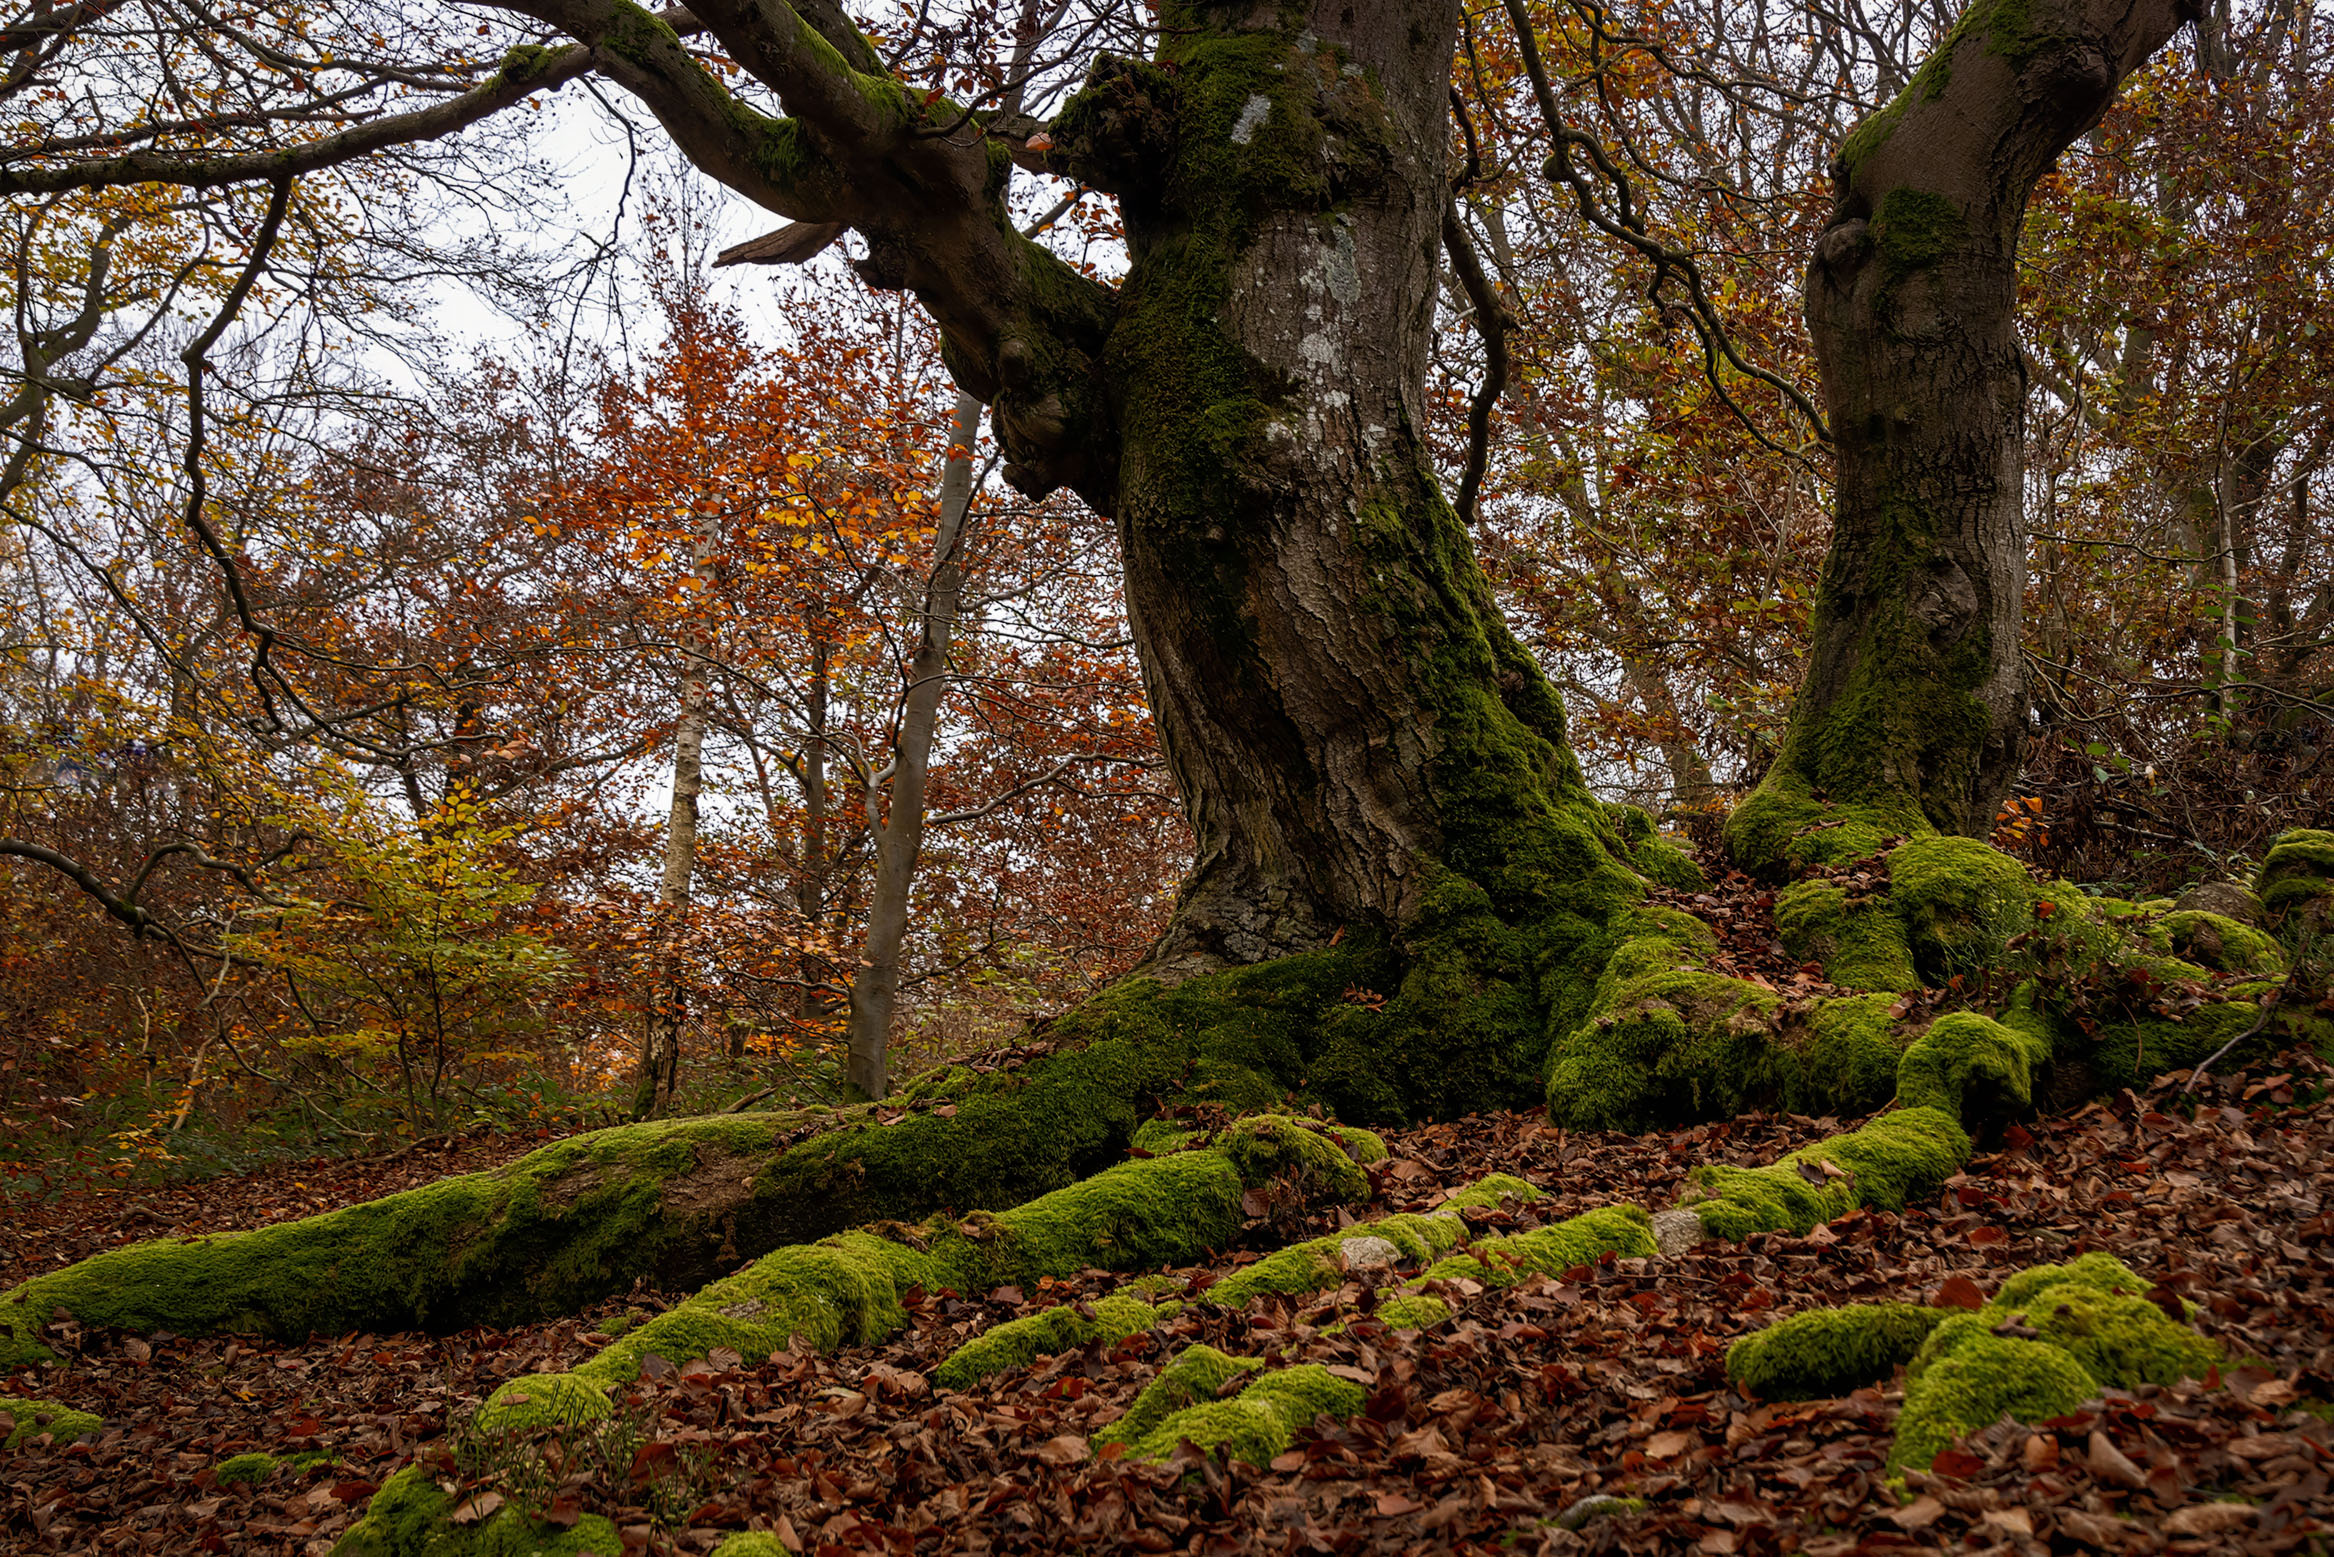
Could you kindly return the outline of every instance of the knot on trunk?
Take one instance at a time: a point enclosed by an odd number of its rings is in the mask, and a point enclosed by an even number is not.
[[[1057,116],[1052,127],[1051,165],[1063,174],[1112,194],[1131,194],[1156,181],[1174,152],[1175,82],[1167,72],[1149,63],[1105,54],[1096,60],[1082,89]]]
[[[1946,645],[1961,639],[1976,616],[1979,604],[1976,588],[1965,570],[1952,558],[1942,558],[1932,562],[1928,579],[1908,607],[1910,614],[1927,628],[1932,638]]]

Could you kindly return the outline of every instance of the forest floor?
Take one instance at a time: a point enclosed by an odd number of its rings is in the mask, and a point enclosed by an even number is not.
[[[759,1527],[800,1552],[1189,1552],[2106,1550],[2283,1552],[2334,1547],[2334,1070],[2302,1054],[2179,1094],[2175,1083],[2036,1122],[1972,1162],[1935,1202],[1657,1260],[1621,1260],[1490,1292],[1445,1288],[1460,1313],[1446,1326],[1397,1336],[1370,1322],[1323,1336],[1333,1299],[1186,1311],[1149,1335],[1052,1358],[963,1394],[934,1389],[927,1374],[961,1342],[999,1320],[1107,1292],[1122,1278],[1096,1271],[1038,1290],[925,1296],[890,1345],[666,1367],[652,1358],[594,1472],[563,1507],[612,1516],[633,1552],[707,1552],[731,1531]],[[464,1414],[506,1378],[584,1361],[615,1314],[660,1308],[683,1295],[637,1292],[571,1319],[498,1333],[313,1337],[305,1344],[86,1333],[66,1363],[18,1373],[3,1386],[104,1416],[97,1441],[0,1454],[0,1551],[324,1554],[392,1470],[419,1457],[451,1478]],[[2101,1248],[2202,1307],[2199,1323],[2247,1363],[2205,1383],[2120,1394],[2038,1429],[2006,1423],[1946,1453],[1899,1498],[1880,1481],[1901,1392],[1888,1386],[1806,1405],[1756,1404],[1728,1389],[1721,1361],[1731,1339],[1804,1308],[1880,1299],[1973,1306],[2011,1271]],[[1549,1193],[1529,1209],[1467,1214],[1484,1231],[1520,1229],[1621,1200],[1665,1206],[1698,1162],[1760,1163],[1839,1128],[1839,1121],[1764,1116],[1640,1137],[1567,1135],[1530,1113],[1393,1131],[1370,1206],[1257,1223],[1215,1263],[1180,1273],[1194,1290],[1267,1250],[1388,1209],[1423,1209],[1489,1171],[1521,1175]],[[0,1242],[0,1285],[133,1238],[260,1225],[509,1158],[540,1143],[504,1138],[413,1151],[389,1163],[320,1163],[176,1189],[93,1193],[12,1206]],[[1371,1390],[1365,1414],[1307,1435],[1268,1467],[1097,1458],[1089,1443],[1176,1351],[1196,1342],[1323,1362]],[[250,1487],[217,1485],[218,1463],[248,1450],[317,1457]],[[1555,1517],[1597,1493],[1644,1500],[1643,1511],[1562,1530]],[[515,1482],[475,1479],[464,1492],[481,1512]],[[1765,951],[1756,913],[1744,913],[1745,966]]]

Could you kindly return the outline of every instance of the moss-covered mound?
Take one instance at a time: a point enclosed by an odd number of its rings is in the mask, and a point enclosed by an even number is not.
[[[2224,973],[2274,977],[2285,973],[2288,961],[2274,937],[2219,913],[2197,910],[2177,910],[2150,923],[2142,933],[2149,944],[2168,956]]]
[[[1759,1103],[1807,1113],[1862,1114],[1887,1102],[1901,1044],[1884,1001],[1867,996],[1822,1001],[1810,1016],[1785,1020],[1781,999],[1770,989],[1710,970],[1717,940],[1702,922],[1678,910],[1649,906],[1632,910],[1616,922],[1621,935],[1592,991],[1586,1020],[1553,1046],[1546,1091],[1550,1118],[1567,1128],[1643,1130],[1691,1120],[1730,1117]]]
[[[103,1430],[103,1420],[96,1415],[46,1400],[15,1396],[0,1396],[0,1413],[5,1413],[13,1425],[0,1446],[12,1450],[26,1447],[45,1434],[54,1446],[62,1446]]]
[[[1728,1379],[1749,1394],[1765,1399],[1786,1401],[1837,1397],[1863,1385],[1883,1380],[1911,1360],[1938,1324],[1954,1311],[1897,1303],[1881,1303],[1805,1312],[1735,1341],[1726,1353]]]
[[[1728,1378],[1751,1393],[1779,1399],[1817,1398],[1881,1380],[1909,1362],[1906,1397],[1889,1463],[1891,1470],[1925,1469],[1952,1440],[1985,1428],[2004,1416],[2035,1424],[2073,1411],[2108,1386],[2127,1389],[2201,1376],[2222,1357],[2220,1348],[2149,1301],[2146,1284],[2113,1257],[2093,1252],[2066,1264],[2034,1267],[2014,1275],[1981,1309],[1949,1311],[1890,1304],[1859,1305],[1798,1315],[1737,1341],[1727,1353]]]
[[[2263,858],[2254,886],[2266,915],[2289,946],[2293,944],[2301,933],[2325,928],[2329,901],[2334,899],[2334,831],[2297,828],[2280,836]]]
[[[1186,1442],[1262,1468],[1288,1446],[1299,1430],[1311,1426],[1318,1416],[1342,1421],[1361,1409],[1367,1394],[1359,1384],[1333,1376],[1317,1363],[1264,1372],[1260,1360],[1232,1358],[1205,1346],[1188,1349],[1159,1374],[1124,1418],[1096,1435],[1102,1443],[1125,1443],[1130,1459],[1162,1459]],[[1223,1391],[1244,1374],[1248,1381],[1227,1398]]]
[[[1776,897],[1775,917],[1779,938],[1789,954],[1800,961],[1821,963],[1829,980],[1845,987],[1874,991],[1905,992],[1922,987],[1904,931],[1891,902],[1884,895],[1854,891],[1834,881],[1813,876],[1788,887]]]

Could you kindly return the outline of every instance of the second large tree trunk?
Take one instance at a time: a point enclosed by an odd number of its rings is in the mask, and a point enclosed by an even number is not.
[[[1728,833],[1738,860],[1756,867],[1863,855],[1892,833],[1986,833],[2015,776],[2028,711],[2019,637],[2026,561],[2022,508],[2024,375],[2016,332],[2016,248],[2030,191],[2188,14],[2173,0],[2046,0],[2014,6],[1983,0],[1965,14],[1903,94],[1851,135],[1834,163],[1835,211],[1807,272],[1806,309],[1837,453],[1835,533],[1819,584],[1810,661],[1782,754],[1756,793],[1737,810]]]

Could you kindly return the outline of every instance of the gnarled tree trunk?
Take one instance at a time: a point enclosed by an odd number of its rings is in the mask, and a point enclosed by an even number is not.
[[[1408,927],[1431,890],[1454,874],[1484,887],[1501,914],[1531,917],[1586,883],[1612,889],[1551,687],[1502,623],[1462,528],[1435,487],[1422,437],[1422,388],[1447,187],[1447,73],[1457,14],[1449,0],[1286,8],[1241,26],[1219,8],[1177,8],[1156,63],[1105,60],[1054,128],[1054,165],[1122,196],[1132,262],[1102,357],[1118,448],[1107,504],[1121,527],[1129,607],[1150,700],[1198,842],[1197,862],[1149,970],[1168,977],[1318,947],[1347,926]]]
[[[2026,562],[2022,504],[2025,379],[2016,332],[2016,249],[2031,189],[2190,14],[2178,0],[1978,0],[1899,96],[1851,135],[1834,161],[1834,213],[1807,273],[1806,309],[1837,452],[1835,534],[1820,581],[1809,667],[1779,761],[1729,825],[1735,854],[1753,866],[1867,853],[1888,833],[1985,834],[2015,775],[2028,711],[2019,637]]]

